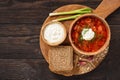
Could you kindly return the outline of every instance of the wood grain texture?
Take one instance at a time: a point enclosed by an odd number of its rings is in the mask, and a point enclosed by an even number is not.
[[[119,74],[116,73],[120,71],[120,68],[118,66],[120,62],[116,62],[112,61],[112,57],[109,56],[111,56],[115,57],[117,59],[119,59],[119,57],[116,57],[113,55],[109,54],[107,58],[104,61],[98,68],[91,72],[87,74],[78,76],[66,77],[58,75],[57,75],[49,71],[48,66],[47,68],[48,64],[44,61],[46,60],[36,59],[0,59],[0,79],[3,80],[119,80],[120,78],[119,79]],[[111,64],[112,64],[114,63],[114,64],[112,67]]]
[[[49,71],[47,62],[46,62],[41,54],[41,52],[39,49],[39,31],[41,27],[43,22],[50,12],[61,6],[69,4],[79,4],[86,5],[94,9],[99,5],[102,0],[70,0],[72,1],[66,0],[0,0],[0,80],[120,80],[120,75],[119,77],[120,71],[120,67],[119,69],[120,63],[120,47],[119,49],[120,43],[120,9],[117,10],[113,13],[106,19],[110,26],[112,34],[112,37],[110,45],[110,50],[106,58],[98,68],[91,72],[87,74],[79,76],[66,77],[54,74],[53,73]]]
[[[120,0],[110,0],[112,1],[107,0],[103,0],[95,10],[95,13],[102,17],[103,19],[104,17],[104,19],[117,9],[120,7]],[[111,5],[112,3],[112,7]],[[104,10],[104,14],[103,12]],[[107,5],[107,6],[106,7],[106,5]]]

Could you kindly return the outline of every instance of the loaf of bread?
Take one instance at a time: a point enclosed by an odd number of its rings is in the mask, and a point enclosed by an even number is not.
[[[49,61],[49,67],[51,71],[56,72],[68,72],[72,70],[73,68],[73,48],[70,46],[59,46],[57,47],[52,47],[50,48],[48,53]]]

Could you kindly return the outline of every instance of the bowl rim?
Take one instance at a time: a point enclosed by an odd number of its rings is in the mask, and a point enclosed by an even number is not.
[[[60,22],[56,21],[50,21],[52,22],[48,22],[43,25],[41,29],[41,36],[44,42],[51,46],[56,46],[60,44],[66,39],[67,33],[65,26]],[[61,41],[55,43],[51,43],[47,41],[44,37],[44,31],[47,26],[48,25],[53,23],[57,23],[60,24],[64,31],[64,36]]]
[[[109,45],[110,40],[111,36],[110,28],[107,22],[101,17],[95,14],[86,14],[82,15],[75,19],[71,24],[69,30],[69,35],[68,33],[70,44],[71,44],[73,48],[79,56],[79,54],[90,55],[95,55],[100,53],[104,51]],[[108,34],[107,40],[106,41],[102,47],[98,50],[94,52],[88,52],[78,49],[74,44],[71,37],[71,32],[74,25],[78,20],[84,17],[86,17],[87,16],[92,16],[97,18],[103,22],[106,27]]]

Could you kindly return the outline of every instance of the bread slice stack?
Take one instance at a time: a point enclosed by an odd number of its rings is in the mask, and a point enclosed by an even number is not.
[[[51,47],[48,53],[49,59],[49,67],[52,72],[62,74],[60,73],[65,74],[70,73],[73,69],[73,48],[70,46],[59,46],[57,47]]]

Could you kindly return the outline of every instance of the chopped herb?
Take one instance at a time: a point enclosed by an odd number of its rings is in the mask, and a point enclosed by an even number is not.
[[[84,29],[84,33],[82,34],[86,34],[86,32],[90,29],[88,28],[84,28],[83,31]]]
[[[99,40],[104,36],[102,34],[98,34],[97,37]]]
[[[83,40],[83,38],[81,34],[80,33],[78,40],[80,42],[84,41]]]
[[[89,41],[94,42],[96,39],[96,35],[97,37],[96,33],[96,31],[94,37],[92,40]]]
[[[90,28],[90,26],[89,25],[85,25],[85,28]]]

